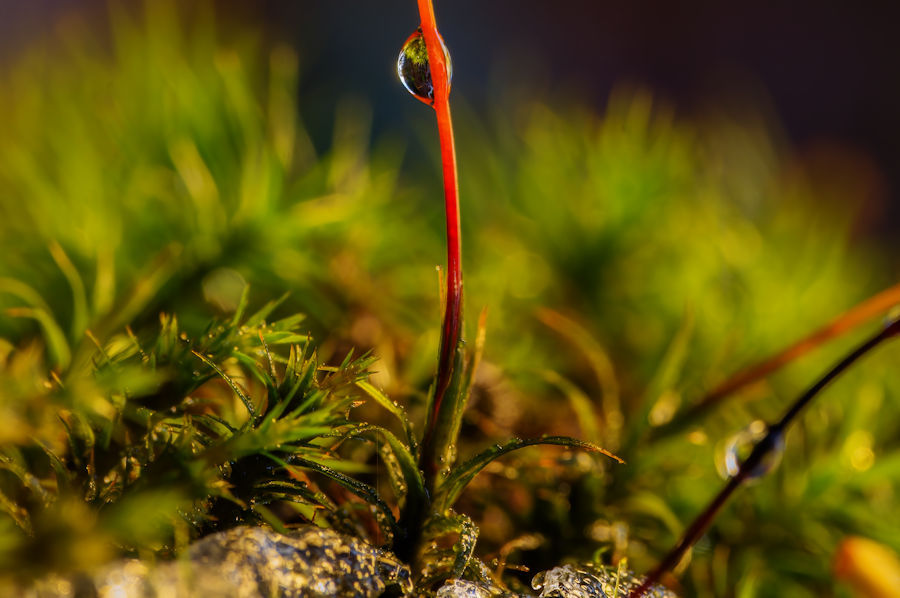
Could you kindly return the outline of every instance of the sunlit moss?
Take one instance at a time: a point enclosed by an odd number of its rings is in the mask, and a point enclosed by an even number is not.
[[[489,471],[462,499],[473,515],[506,509],[505,529],[544,533],[547,543],[523,557],[533,567],[564,556],[587,559],[603,546],[645,570],[719,486],[713,448],[755,419],[772,417],[853,340],[842,340],[745,392],[680,434],[653,441],[653,428],[672,419],[728,374],[792,341],[888,283],[887,259],[851,234],[855,197],[835,197],[766,124],[748,112],[742,120],[682,118],[649,92],[622,88],[600,109],[521,97],[489,114],[461,113],[458,119],[468,308],[490,307],[487,349],[460,452],[511,433],[587,433],[627,453],[628,466],[613,470],[550,453],[510,459],[505,470]],[[234,311],[245,283],[264,296],[293,292],[285,305],[305,311],[322,340],[321,355],[344,354],[352,343],[376,350],[380,381],[416,415],[435,363],[438,290],[433,266],[443,258],[436,185],[425,185],[439,170],[400,173],[404,147],[392,137],[371,141],[369,110],[362,101],[336,101],[334,133],[327,151],[317,154],[302,125],[304,97],[297,94],[301,56],[216,28],[210,12],[179,13],[172,2],[147,2],[142,10],[112,6],[107,46],[85,27],[70,24],[55,41],[37,44],[0,76],[0,307],[12,308],[0,322],[0,441],[14,465],[28,462],[13,450],[34,437],[56,454],[67,453],[66,425],[84,434],[117,412],[126,394],[106,392],[117,384],[134,392],[159,384],[158,375],[125,368],[111,378],[88,376],[100,348],[116,353],[134,345],[124,326],[155,330],[160,310],[176,311],[189,331],[202,330],[211,310]],[[896,422],[900,416],[896,348],[886,348],[834,385],[790,436],[783,466],[735,500],[696,551],[684,581],[687,595],[712,596],[715,588],[816,592],[831,587],[830,559],[843,534],[867,534],[898,551]],[[14,526],[17,496],[9,496],[8,518],[0,518],[0,553],[11,554],[22,540]],[[132,525],[136,512],[125,508],[108,519],[108,533]],[[579,332],[562,333],[538,314],[551,309]],[[597,541],[584,531],[604,526],[619,530],[615,542]],[[247,418],[237,398],[229,395],[228,417]],[[487,537],[481,549],[498,551],[504,538]],[[178,494],[161,493],[160,510],[178,502]],[[220,397],[224,389],[205,387],[199,398]],[[43,522],[51,532],[69,515]],[[152,529],[135,527],[149,546]]]

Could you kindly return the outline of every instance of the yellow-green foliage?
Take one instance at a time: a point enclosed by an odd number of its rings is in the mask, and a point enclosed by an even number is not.
[[[475,519],[487,512],[480,546],[491,551],[518,533],[542,531],[546,550],[529,553],[538,566],[564,555],[587,559],[601,546],[645,571],[722,484],[713,462],[722,442],[756,418],[771,419],[855,340],[843,339],[743,393],[675,435],[656,439],[653,431],[734,371],[790,343],[890,282],[880,249],[850,239],[854,197],[828,199],[758,119],[697,121],[676,116],[648,92],[620,90],[602,110],[514,97],[489,114],[457,113],[467,305],[490,307],[487,347],[461,452],[512,433],[581,433],[626,457],[625,467],[561,459],[565,467],[534,467],[535,453],[512,462],[523,501],[508,509],[499,470],[481,476],[463,502]],[[68,402],[86,401],[103,380],[81,376],[98,351],[86,330],[104,347],[129,324],[139,331],[155,323],[161,309],[176,311],[189,332],[201,331],[211,307],[233,313],[246,281],[257,297],[293,292],[286,305],[306,312],[328,355],[353,343],[376,348],[376,382],[417,410],[434,366],[438,315],[434,265],[442,261],[438,172],[399,172],[403,148],[392,142],[370,143],[365,106],[336,99],[335,135],[327,152],[317,154],[303,129],[297,87],[298,58],[285,48],[266,50],[242,32],[213,27],[210,12],[178,15],[171,2],[147,2],[142,15],[113,7],[108,47],[82,27],[70,25],[51,43],[37,44],[0,76],[0,308],[0,368],[0,443],[14,448],[26,441],[23,431],[52,430],[42,441],[60,455],[68,451],[42,384],[52,381],[43,357],[66,384]],[[871,357],[832,387],[789,434],[784,462],[777,472],[738,495],[697,549],[684,577],[685,595],[710,596],[729,588],[765,596],[817,596],[833,587],[830,559],[841,536],[866,534],[900,551],[900,522],[896,518],[900,463],[895,440],[899,410],[898,347],[888,347]],[[0,521],[0,551],[16,548],[6,541],[17,507],[11,498]]]
[[[786,346],[891,282],[876,248],[850,239],[855,197],[833,197],[777,147],[751,113],[744,124],[715,119],[699,123],[673,117],[665,105],[642,91],[622,91],[612,95],[604,113],[557,109],[522,98],[512,117],[498,116],[490,127],[462,127],[460,156],[468,240],[469,299],[492,307],[487,357],[502,365],[522,395],[541,397],[527,412],[537,419],[560,408],[562,398],[579,414],[583,396],[595,397],[599,442],[630,462],[609,472],[605,487],[584,488],[561,500],[577,512],[589,500],[599,521],[632,529],[627,547],[617,546],[639,570],[649,568],[662,548],[673,544],[681,530],[722,483],[714,464],[728,438],[757,418],[772,420],[861,336],[837,341],[742,394],[674,438],[653,439],[653,426],[667,422],[731,373]],[[896,506],[898,458],[892,439],[900,381],[893,370],[900,352],[892,346],[869,358],[827,392],[789,435],[787,455],[779,472],[739,496],[697,551],[687,575],[688,594],[707,595],[711,587],[758,587],[762,595],[816,595],[816,583],[829,588],[829,564],[838,539],[851,530],[900,548],[900,527],[880,524]],[[586,541],[579,529],[556,548]],[[557,530],[573,512],[564,508]],[[624,414],[624,430],[618,431],[619,408]],[[591,430],[582,417],[582,434]],[[535,393],[545,386],[550,396]]]

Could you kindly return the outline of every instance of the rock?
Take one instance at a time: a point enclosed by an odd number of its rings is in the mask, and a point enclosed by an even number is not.
[[[622,571],[620,575],[616,569],[590,565],[573,566],[567,565],[539,573],[533,578],[532,587],[540,592],[537,598],[627,598],[632,589],[637,588],[641,580],[628,571]],[[449,580],[438,592],[436,598],[527,598],[526,595],[511,593],[495,586],[463,580]],[[675,594],[661,586],[656,586],[643,598],[678,598]]]
[[[641,580],[627,570],[619,574],[615,568],[610,568],[587,565],[574,566],[566,565],[537,574],[532,581],[532,587],[540,592],[539,597],[547,598],[627,598],[632,590],[638,587]],[[645,594],[644,598],[678,598],[675,594],[661,586],[654,586],[651,591]]]
[[[437,591],[436,598],[521,598],[521,595],[508,592],[501,589],[495,586],[491,586],[481,583],[464,580],[454,579],[447,582]]]
[[[309,526],[286,535],[261,527],[240,527],[208,536],[194,543],[180,560],[152,566],[138,560],[126,560],[115,562],[89,575],[46,578],[21,594],[28,598],[314,598],[385,598],[411,595],[413,591],[410,570],[390,552],[372,547],[364,541],[327,529]],[[641,581],[628,571],[618,574],[616,569],[589,565],[579,566],[566,565],[537,574],[531,584],[541,598],[625,598]],[[438,590],[436,598],[528,598],[485,582],[450,580]],[[675,594],[657,585],[645,598],[677,598]]]
[[[332,531],[311,526],[285,536],[262,527],[240,527],[203,538],[190,547],[184,559],[151,567],[137,560],[118,561],[88,577],[76,579],[48,579],[37,584],[28,595],[38,598],[76,598],[97,596],[101,598],[154,598],[160,596],[182,598],[322,598],[339,596],[343,598],[376,598],[383,595],[404,595],[413,591],[409,569],[390,553],[370,546],[361,540]]]

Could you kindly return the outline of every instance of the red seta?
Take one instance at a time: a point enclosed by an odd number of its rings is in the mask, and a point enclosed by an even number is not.
[[[423,439],[422,455],[428,462],[421,463],[430,479],[437,473],[437,463],[429,457],[432,442],[431,431],[435,429],[439,412],[453,374],[454,356],[461,337],[463,281],[462,277],[460,213],[455,145],[449,101],[450,82],[449,70],[436,24],[432,0],[418,0],[422,31],[425,41],[433,87],[433,107],[436,114],[441,150],[447,234],[447,276],[446,301],[434,395],[427,418],[426,435]]]

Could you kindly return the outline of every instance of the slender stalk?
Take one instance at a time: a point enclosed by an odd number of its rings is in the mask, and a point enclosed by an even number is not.
[[[441,149],[447,234],[447,287],[438,366],[433,396],[428,413],[420,458],[420,466],[424,471],[427,490],[432,491],[439,469],[439,453],[441,449],[435,441],[435,431],[439,423],[439,414],[453,374],[455,355],[461,336],[463,279],[462,281],[460,216],[455,145],[449,101],[450,80],[442,42],[437,30],[432,0],[417,0],[421,21],[421,27],[427,50],[434,95],[433,105],[436,115]]]
[[[750,454],[740,465],[738,471],[692,523],[685,532],[679,542],[666,556],[644,579],[640,586],[630,593],[630,598],[640,598],[655,584],[659,582],[662,575],[672,569],[680,562],[684,555],[704,533],[728,499],[747,479],[751,478],[767,457],[780,449],[784,435],[788,427],[806,406],[833,380],[864,355],[889,338],[900,335],[900,320],[895,320],[850,353],[830,370],[795,401],[776,424],[769,426],[767,434],[756,444]]]
[[[856,305],[822,327],[791,345],[775,355],[738,372],[713,389],[684,416],[689,418],[709,409],[734,392],[765,377],[832,339],[839,336],[884,313],[900,303],[900,282]]]

